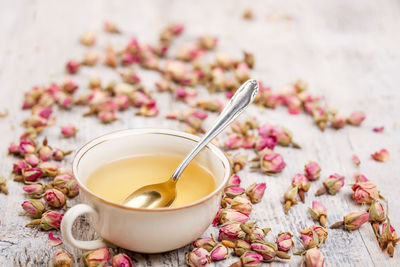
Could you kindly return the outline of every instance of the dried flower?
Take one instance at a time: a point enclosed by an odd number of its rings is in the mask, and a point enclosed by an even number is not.
[[[315,194],[317,196],[324,194],[327,192],[332,195],[335,195],[344,185],[344,176],[338,175],[340,174],[335,173],[335,174],[329,176],[323,183],[323,187],[319,188]]]
[[[0,174],[0,193],[5,193],[3,194],[8,195],[8,190],[6,186],[6,182],[5,178],[3,178]]]
[[[386,149],[381,149],[381,150],[372,154],[371,155],[372,158],[377,161],[382,162],[386,162],[389,158],[390,154],[389,153]]]
[[[217,244],[210,253],[211,259],[211,260],[216,261],[224,260],[230,256],[231,250],[227,247],[222,244]]]
[[[353,155],[352,158],[353,163],[357,166],[355,167],[359,167],[361,162],[358,156],[357,155]]]
[[[53,158],[53,160],[58,161],[62,161],[66,155],[68,155],[73,152],[72,151],[68,151],[64,152],[63,150],[59,149],[55,149],[52,156]]]
[[[108,249],[109,248],[101,248],[99,249],[87,252],[82,255],[83,259],[84,265],[88,267],[105,266],[106,266],[111,258],[111,255]]]
[[[241,180],[238,175],[233,175],[228,179],[227,186],[240,186]]]
[[[260,265],[263,260],[263,256],[257,253],[252,251],[248,251],[241,255],[240,259],[243,267],[256,267],[260,266]]]
[[[304,166],[304,169],[305,175],[310,181],[314,181],[318,179],[319,179],[320,175],[321,169],[318,163],[313,161],[308,163]]]
[[[27,193],[29,197],[36,198],[40,198],[44,192],[44,188],[43,184],[39,183],[35,184],[31,184],[25,185],[23,186],[23,190]]]
[[[222,209],[220,214],[219,217],[220,218],[219,221],[220,224],[223,224],[230,221],[239,222],[241,223],[249,220],[249,216],[237,210],[233,209]]]
[[[38,151],[38,154],[41,161],[48,161],[50,160],[52,155],[52,151],[51,147],[47,146],[48,145],[44,145],[40,147]]]
[[[320,221],[321,225],[325,227],[326,225],[327,210],[325,206],[321,203],[317,201],[313,201],[312,204],[312,208],[308,208],[308,210],[311,216],[314,220],[316,220]]]
[[[374,127],[373,130],[375,132],[380,133],[384,131],[384,126],[380,126],[382,127]]]
[[[209,253],[217,244],[214,239],[213,237],[206,237],[204,238],[200,238],[193,242],[193,246],[200,248],[200,247],[206,249]]]
[[[271,229],[269,228],[264,228],[262,229],[258,227],[256,227],[254,222],[250,222],[246,223],[242,223],[241,225],[241,229],[246,233],[245,238],[246,241],[251,243],[257,241],[257,240],[261,240],[262,241],[266,235]]]
[[[369,219],[371,222],[375,222],[382,223],[384,220],[385,222],[386,217],[384,209],[382,205],[377,199],[373,200],[368,210],[370,217],[369,215]]]
[[[124,253],[120,253],[112,257],[112,267],[133,267],[133,265],[132,261],[129,256]]]
[[[94,45],[96,40],[96,33],[93,31],[86,31],[81,37],[80,41],[82,45],[90,46]]]
[[[22,171],[22,175],[25,182],[35,182],[43,176],[43,171],[38,167],[35,167],[31,168],[27,168],[23,170]]]
[[[324,256],[323,255],[317,247],[313,247],[315,248],[308,249],[305,254],[305,258],[306,266],[309,267],[323,267],[325,260]]]
[[[233,243],[230,241],[226,240],[222,240],[222,244],[223,244],[230,247],[234,249],[235,255],[239,256],[239,257],[245,253],[246,252],[251,250],[251,245],[247,242],[243,240],[239,239]]]
[[[251,213],[252,209],[252,205],[250,201],[250,200],[245,197],[241,196],[237,196],[232,200],[231,204],[231,208],[240,212],[244,214],[248,215]]]
[[[43,176],[56,177],[58,173],[59,165],[55,163],[49,162],[41,162],[38,166],[39,169],[43,172]]]
[[[47,211],[42,215],[41,219],[38,219],[34,220],[25,226],[30,226],[39,225],[41,229],[48,231],[48,230],[55,229],[59,229],[60,227],[61,221],[64,215],[64,214],[59,212],[53,211]]]
[[[341,221],[337,222],[329,227],[333,229],[337,228],[343,225],[345,229],[350,231],[355,230],[361,227],[364,223],[368,222],[369,218],[369,214],[366,210],[361,212],[354,212],[350,213],[345,216],[343,221]]]
[[[228,149],[236,149],[240,148],[243,144],[244,140],[243,137],[242,137],[235,133],[233,133],[229,135],[225,142],[225,147]]]
[[[237,196],[242,195],[245,191],[245,189],[239,186],[226,186],[224,190],[225,195],[229,197],[229,198],[233,198]]]
[[[115,33],[113,34],[120,33],[120,31],[115,24],[109,21],[105,21],[104,26],[103,28],[105,32],[110,33]]]
[[[30,167],[26,162],[27,161],[21,160],[17,160],[17,161],[13,163],[13,173],[17,174],[18,175],[22,174],[23,170],[24,170]]]
[[[347,119],[347,123],[354,126],[360,126],[362,122],[363,122],[365,118],[365,114],[362,112],[353,112]]]
[[[250,20],[254,18],[254,17],[253,13],[251,9],[247,9],[243,12],[243,16],[242,14],[243,19]]]
[[[93,66],[97,64],[99,57],[99,52],[90,50],[85,53],[84,58],[82,62],[85,65],[89,66]]]
[[[49,232],[48,234],[49,242],[51,246],[57,246],[62,244],[63,242],[60,238],[54,237],[53,232]]]
[[[230,161],[232,168],[233,173],[236,173],[243,169],[246,165],[248,157],[248,155],[243,155],[237,154],[228,158]]]
[[[361,204],[365,204],[365,203],[369,204],[373,202],[375,199],[379,198],[379,192],[376,187],[376,185],[371,182],[367,181],[369,182],[359,182],[355,183],[352,187],[353,192],[352,197],[357,203]]]
[[[271,150],[274,149],[278,142],[278,140],[276,136],[274,135],[268,135],[264,136],[261,136],[257,139],[256,144],[256,150],[259,151],[260,151],[266,148]]]
[[[73,94],[79,87],[72,79],[68,78],[66,78],[62,83],[60,87],[62,88],[60,89],[66,93],[71,94]]]
[[[35,153],[36,149],[36,143],[31,140],[25,139],[26,140],[21,140],[19,144],[18,151],[19,149],[19,154],[24,155],[28,154]]]
[[[68,126],[63,126],[61,129],[61,133],[65,138],[69,138],[75,136],[77,132],[77,128],[76,127],[71,125],[66,125]]]
[[[292,239],[292,234],[288,232],[282,232],[278,234],[276,241],[277,246],[278,250],[286,252],[290,250],[290,249],[294,247],[294,243]]]
[[[381,248],[383,249],[387,249],[387,251],[390,257],[393,257],[394,253],[394,248],[399,241],[400,241],[395,230],[390,223],[390,221],[388,218],[387,223],[382,223],[382,230],[378,240]]]
[[[68,252],[64,250],[57,250],[54,255],[53,260],[53,267],[73,267],[74,265],[74,260],[72,255]]]
[[[304,203],[305,201],[305,197],[304,192],[306,192],[309,190],[310,186],[310,184],[308,180],[304,175],[300,174],[296,174],[292,179],[292,186],[298,188],[298,193],[302,202]]]
[[[26,215],[36,219],[39,218],[41,218],[42,214],[45,210],[45,206],[43,202],[39,200],[34,199],[30,199],[25,201],[21,205],[24,210]]]
[[[315,225],[313,225],[308,228],[302,229],[300,232],[302,236],[302,239],[303,243],[307,249],[316,246],[318,247],[327,240],[328,233],[327,229],[321,226]]]
[[[260,202],[264,194],[266,187],[266,183],[254,183],[248,187],[245,192],[246,192],[246,194],[249,198],[252,203],[254,204]]]
[[[297,204],[298,200],[298,188],[296,187],[291,187],[285,192],[284,197],[284,202],[285,206],[284,210],[286,214],[287,213],[292,205]]]
[[[186,253],[185,257],[186,259],[186,264],[190,266],[191,267],[199,267],[204,266],[210,263],[211,263],[211,258],[210,253],[206,250],[202,248],[195,248],[190,252]]]
[[[343,128],[346,124],[346,118],[342,116],[338,115],[337,115],[333,116],[333,117],[331,121],[331,126],[335,129],[339,129]]]
[[[74,74],[78,72],[81,65],[80,62],[79,62],[75,60],[71,60],[66,63],[66,69],[70,74]]]
[[[13,142],[13,144],[12,142],[8,148],[8,150],[9,154],[18,155],[19,153],[19,143],[15,142]]]
[[[224,240],[234,240],[244,238],[246,234],[242,229],[241,227],[241,223],[240,222],[236,222],[230,221],[232,222],[227,222],[223,224],[219,230],[219,234],[218,239],[219,241]]]
[[[269,175],[275,174],[280,172],[285,168],[286,164],[284,161],[283,157],[278,153],[273,152],[272,150],[266,149],[266,150],[262,151],[260,159],[260,167],[263,172]]]
[[[49,189],[45,191],[44,198],[48,205],[49,205],[55,208],[59,208],[63,207],[66,203],[66,199],[64,193],[60,191],[57,189]]]
[[[353,178],[356,183],[361,182],[367,182],[370,180],[367,177],[362,174],[358,173],[354,175]]]

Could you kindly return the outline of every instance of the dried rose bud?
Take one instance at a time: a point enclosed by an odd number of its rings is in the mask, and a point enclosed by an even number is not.
[[[240,258],[241,262],[243,267],[256,267],[260,266],[260,265],[263,260],[263,256],[258,253],[251,251],[247,251],[249,252],[245,252]]]
[[[331,126],[335,129],[339,129],[343,128],[346,124],[346,118],[342,116],[338,115],[336,115],[332,118],[331,122]]]
[[[128,109],[131,103],[129,97],[126,95],[118,95],[116,96],[115,96],[113,100],[114,100],[117,106],[118,110],[124,110]]]
[[[264,240],[264,239],[267,234],[271,229],[269,228],[264,228],[262,229],[258,227],[254,226],[254,222],[250,222],[246,223],[242,223],[241,225],[241,229],[246,233],[245,238],[246,241],[251,243],[256,241],[259,240]]]
[[[245,189],[239,186],[226,186],[224,190],[225,195],[230,198],[233,198],[237,196],[242,195],[245,191]]]
[[[319,179],[320,175],[321,169],[318,163],[313,161],[308,163],[304,166],[304,171],[305,175],[310,181],[314,181],[318,179]]]
[[[74,81],[68,78],[67,78],[62,82],[61,86],[61,90],[69,94],[73,94],[79,87]]]
[[[243,52],[244,58],[244,62],[251,68],[255,67],[254,66],[254,61],[255,63],[254,57],[255,56],[251,53],[245,51]]]
[[[23,155],[28,154],[35,153],[36,149],[36,143],[31,140],[25,139],[27,140],[21,140],[19,144],[18,151],[19,149],[19,154]]]
[[[305,254],[305,258],[306,266],[309,267],[323,267],[324,265],[325,259],[323,255],[318,248],[314,247],[315,248],[308,249]]]
[[[218,100],[216,99],[212,99],[214,100],[202,101],[198,101],[197,104],[198,107],[207,111],[216,112],[221,112],[224,106],[224,104]]]
[[[242,83],[249,79],[250,77],[250,69],[248,65],[244,62],[240,62],[236,67],[234,70],[234,73],[237,80],[241,83]]]
[[[70,74],[74,74],[78,72],[81,65],[81,63],[75,60],[71,60],[66,63],[66,69]]]
[[[254,18],[254,15],[251,9],[246,9],[243,13],[242,15],[243,19],[250,20]]]
[[[291,187],[285,192],[284,197],[284,202],[285,206],[284,210],[286,214],[287,213],[292,205],[293,205],[297,204],[298,200],[298,188],[296,187]]]
[[[319,188],[315,194],[317,196],[324,194],[327,192],[332,195],[335,195],[344,185],[344,176],[338,175],[340,174],[335,173],[335,174],[329,176],[323,183],[323,187]]]
[[[353,163],[357,166],[355,167],[359,167],[361,162],[358,156],[357,155],[353,155],[352,158]]]
[[[368,210],[370,217],[369,215],[369,220],[372,222],[376,222],[381,223],[386,220],[386,215],[383,207],[381,203],[377,200],[373,200]]]
[[[39,116],[45,119],[49,119],[52,113],[52,108],[50,107],[34,107],[32,110],[32,114],[38,115]]]
[[[59,190],[65,194],[69,193],[68,192],[67,185],[69,182],[74,180],[73,176],[72,176],[68,174],[59,174],[54,178],[52,183],[50,185]]]
[[[210,253],[206,250],[202,248],[196,248],[192,250],[192,251],[185,254],[186,264],[190,266],[191,267],[199,267],[204,266],[210,263],[211,263],[211,258]]]
[[[313,201],[312,204],[312,208],[308,208],[308,210],[311,216],[314,220],[316,220],[320,221],[321,225],[325,227],[326,225],[327,210],[325,206],[319,202],[317,201]]]
[[[45,192],[44,197],[44,198],[48,205],[49,205],[55,208],[59,208],[63,207],[66,203],[66,199],[64,193],[56,189],[49,189]]]
[[[253,204],[256,203],[260,202],[264,194],[266,187],[266,183],[255,183],[251,185],[245,191],[250,200]]]
[[[197,247],[198,248],[203,248],[207,250],[209,253],[217,244],[214,239],[213,237],[206,237],[204,238],[200,238],[193,242],[193,246]]]
[[[43,176],[45,176],[54,177],[58,175],[58,173],[59,165],[55,163],[49,162],[41,162],[38,166],[39,169],[43,172]]]
[[[22,175],[25,182],[35,182],[43,176],[43,172],[41,169],[37,167],[32,167],[34,168],[27,168],[23,170],[22,171]]]
[[[356,183],[361,182],[367,182],[370,180],[367,177],[362,174],[358,173],[354,175],[353,178]]]
[[[293,177],[292,182],[292,186],[298,188],[298,193],[302,202],[304,203],[305,201],[305,197],[304,192],[306,192],[309,190],[310,186],[310,184],[308,180],[305,175],[299,174],[297,174]]]
[[[265,136],[260,136],[257,140],[255,146],[256,144],[256,149],[257,151],[261,151],[265,149],[265,148],[270,149],[274,149],[278,142],[278,140],[276,136],[274,135],[269,135]]]
[[[48,145],[44,145],[40,147],[38,151],[38,154],[41,161],[48,161],[50,160],[52,155],[52,151],[51,147],[47,146]]]
[[[212,50],[216,47],[218,39],[217,38],[210,35],[207,35],[199,37],[198,42],[198,46],[201,48],[208,50]]]
[[[71,125],[66,125],[68,126],[63,126],[61,129],[61,134],[66,138],[74,137],[75,136],[77,132],[77,128],[76,127]]]
[[[237,196],[232,200],[231,204],[231,208],[240,212],[244,214],[248,215],[251,213],[252,209],[252,205],[250,201],[250,200],[245,197],[241,196]]]
[[[278,153],[273,152],[272,150],[267,149],[261,152],[260,163],[260,167],[263,172],[269,175],[272,175],[280,172],[285,168],[286,164],[282,156]]]
[[[290,249],[294,247],[294,243],[292,239],[292,234],[288,232],[281,232],[283,233],[279,233],[277,237],[276,242],[278,249],[278,250],[286,252],[290,250]]]
[[[246,252],[251,250],[251,245],[247,242],[243,240],[239,239],[232,244],[234,245],[229,247],[232,247],[234,249],[235,255],[240,257],[242,255]],[[230,242],[232,241],[224,240],[221,242],[224,244],[226,244],[226,242]]]
[[[120,33],[120,31],[117,26],[113,23],[109,21],[106,21],[103,28],[105,32],[109,33],[113,33],[115,34]]]
[[[83,259],[84,265],[88,267],[103,266],[107,266],[111,258],[111,255],[108,249],[109,248],[101,248],[99,249],[87,252],[82,255]]]
[[[19,153],[19,143],[15,142],[13,142],[13,144],[12,142],[8,148],[8,150],[9,154],[18,155]]]
[[[371,155],[372,158],[377,161],[382,162],[386,162],[389,158],[390,154],[389,153],[386,149],[381,149],[381,150],[372,154]]]
[[[321,226],[315,225],[313,225],[308,228],[302,229],[300,232],[302,236],[302,241],[306,248],[311,248],[315,246],[319,247],[320,245],[326,241],[328,234],[328,232],[326,228]]]
[[[371,182],[367,181],[369,182],[359,182],[355,183],[352,187],[353,192],[352,197],[357,203],[362,204],[368,204],[372,203],[375,199],[379,198],[379,192],[376,187],[376,185]]]
[[[85,53],[84,58],[82,63],[87,66],[93,66],[97,64],[99,57],[99,53],[96,51],[92,51],[90,50]]]
[[[217,244],[210,253],[211,257],[211,260],[216,261],[224,260],[230,256],[231,252],[230,248],[227,247],[222,244]]]
[[[44,192],[44,188],[43,184],[39,183],[35,184],[31,184],[25,185],[23,186],[23,190],[27,193],[29,197],[36,198],[40,198]]]
[[[73,267],[74,265],[74,260],[72,255],[68,252],[64,250],[57,250],[54,255],[53,260],[53,267]]]
[[[263,261],[265,262],[272,262],[276,256],[277,246],[275,243],[269,242],[258,241],[251,244],[251,249],[256,252],[263,256]]]
[[[347,123],[354,126],[360,126],[362,122],[363,122],[365,118],[365,114],[362,112],[353,112],[347,119]]]
[[[59,229],[60,227],[61,221],[64,215],[64,214],[59,212],[53,211],[47,211],[42,215],[41,219],[38,219],[34,220],[25,226],[29,226],[40,225],[40,228],[46,231],[53,229]]]
[[[8,190],[6,186],[6,179],[4,178],[0,175],[0,193],[5,193],[3,194],[8,195]]]
[[[388,219],[387,223],[383,223],[382,226],[381,236],[379,238],[379,243],[382,249],[386,249],[391,258],[394,254],[394,248],[399,241],[400,241],[395,230],[390,223],[390,220]]]
[[[23,170],[24,170],[30,167],[26,162],[27,161],[21,160],[17,160],[17,161],[13,163],[13,173],[17,174],[18,175],[22,174]]]
[[[239,222],[241,223],[249,220],[249,216],[237,210],[233,209],[222,209],[220,214],[220,218],[219,223],[222,224],[223,224],[230,221]]]
[[[345,216],[343,221],[341,221],[337,222],[329,227],[333,229],[337,228],[343,225],[345,229],[350,231],[355,230],[361,227],[364,223],[368,222],[369,218],[369,214],[366,210],[361,212],[354,212],[350,213]]]
[[[232,222],[227,222],[223,224],[219,230],[219,234],[218,239],[219,241],[224,240],[234,240],[244,238],[246,234],[242,229],[241,227],[241,223],[239,222],[234,222],[230,221]]]
[[[233,150],[231,149],[236,149],[240,148],[243,144],[244,140],[243,137],[240,136],[235,133],[229,135],[225,142],[225,147],[228,149]]]
[[[241,180],[238,175],[233,175],[228,179],[227,186],[240,186]]]
[[[45,210],[45,206],[43,202],[39,200],[34,199],[30,199],[25,201],[21,205],[27,215],[33,218],[38,219],[36,218],[41,218],[42,214]]]
[[[112,257],[112,267],[133,267],[133,265],[132,261],[129,256],[124,253],[120,253]]]
[[[85,45],[86,46],[91,46],[95,44],[96,40],[96,33],[93,31],[87,31],[81,36],[80,40],[81,44]]]
[[[117,55],[112,45],[108,45],[105,52],[104,65],[108,66],[112,68],[116,68],[117,64]]]
[[[380,126],[382,127],[374,127],[373,130],[375,132],[380,133],[384,131],[384,126]]]

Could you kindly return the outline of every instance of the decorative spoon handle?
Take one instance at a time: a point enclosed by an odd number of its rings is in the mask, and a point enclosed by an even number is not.
[[[220,115],[212,128],[208,130],[202,138],[198,143],[186,157],[177,168],[172,175],[173,180],[177,180],[190,162],[211,140],[230,124],[235,119],[239,116],[250,103],[252,103],[258,92],[259,88],[258,81],[251,79],[242,84],[231,99]]]

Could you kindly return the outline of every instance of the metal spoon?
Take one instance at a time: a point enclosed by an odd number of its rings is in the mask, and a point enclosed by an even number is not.
[[[249,80],[242,84],[220,115],[212,128],[206,132],[204,136],[180,164],[169,179],[165,182],[156,184],[147,185],[135,191],[126,197],[121,203],[121,204],[132,207],[141,208],[150,208],[169,207],[174,201],[176,197],[176,183],[184,170],[194,157],[217,135],[242,113],[247,106],[252,103],[258,92],[259,87],[257,80]]]

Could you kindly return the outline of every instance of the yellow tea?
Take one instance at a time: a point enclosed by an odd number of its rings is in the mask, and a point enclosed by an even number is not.
[[[119,203],[132,192],[146,185],[163,182],[167,180],[183,159],[177,156],[163,155],[146,155],[122,159],[104,165],[95,170],[89,177],[86,184],[87,188],[97,195],[107,200],[115,203]],[[215,182],[211,174],[193,160],[184,171],[176,184],[176,199],[171,207],[181,206],[195,201],[200,199],[211,193],[216,187]]]

